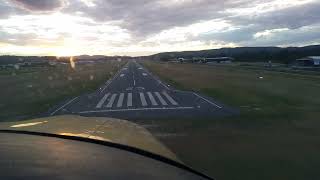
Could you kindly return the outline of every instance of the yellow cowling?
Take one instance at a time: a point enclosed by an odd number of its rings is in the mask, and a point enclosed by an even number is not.
[[[144,128],[134,123],[125,120],[121,120],[112,118],[96,117],[86,117],[70,115],[65,115],[61,116],[55,116],[24,121],[14,122],[6,122],[0,123],[0,130],[21,130],[26,131],[47,133],[64,135],[69,136],[75,136],[88,138],[112,142],[129,146],[134,147],[160,155],[176,161],[179,161],[175,155],[166,146],[161,143],[148,131]]]

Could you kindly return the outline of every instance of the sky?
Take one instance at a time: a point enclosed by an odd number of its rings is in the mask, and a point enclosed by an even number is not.
[[[320,0],[314,0],[0,0],[0,54],[23,55],[45,55],[64,56],[85,54],[90,55],[122,55],[137,56],[148,55],[160,52],[192,50],[213,49],[227,47],[256,46],[278,46],[282,47],[320,44]]]

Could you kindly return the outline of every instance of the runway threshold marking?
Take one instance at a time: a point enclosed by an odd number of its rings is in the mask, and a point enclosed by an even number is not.
[[[140,98],[142,106],[147,106],[147,103],[145,97],[143,93],[138,93],[140,94]]]
[[[124,98],[124,93],[121,93],[118,100],[117,107],[122,107],[123,102]]]
[[[162,110],[183,110],[194,109],[194,107],[171,107],[173,108],[168,107],[165,107],[161,108],[144,108],[128,109],[118,109],[102,110],[88,111],[76,112],[82,114],[95,113],[112,112],[118,112],[135,111],[145,111]]]
[[[147,92],[148,95],[152,105],[155,106],[159,105],[158,104],[153,96],[151,92]]]
[[[117,95],[118,94],[113,94],[111,97],[110,101],[108,102],[107,107],[110,108],[112,107]]]
[[[196,93],[193,93],[194,95],[201,99],[214,106],[220,109],[222,108],[222,107],[216,104],[201,96]]]
[[[110,94],[111,93],[106,93],[108,94],[105,94],[101,100],[100,100],[96,106],[96,108],[101,108],[104,103],[107,99]]]
[[[167,106],[168,104],[166,102],[162,97],[159,92],[155,92],[155,94],[159,100],[162,105]]]
[[[168,92],[162,92],[163,95],[169,100],[172,105],[178,105],[178,104],[171,96],[166,93]]]
[[[132,93],[128,93],[127,104],[128,107],[131,107],[132,105]]]

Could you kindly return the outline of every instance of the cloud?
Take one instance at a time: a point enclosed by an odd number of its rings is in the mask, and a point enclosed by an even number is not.
[[[245,41],[249,41],[253,39],[253,34],[257,33],[259,30],[259,28],[257,26],[253,25],[249,26],[240,26],[236,28],[229,30],[218,32],[200,34],[199,36],[193,38],[196,39],[200,39],[204,41],[214,40],[218,41],[227,42],[239,43],[238,44]]]
[[[0,29],[0,42],[10,44],[21,45],[21,46],[29,44],[31,39],[36,38],[36,35],[34,34],[28,34],[30,33],[22,34],[11,34],[2,29]]]
[[[118,53],[123,54],[129,53],[134,54],[172,50],[189,50],[203,48],[215,48],[229,46],[241,46],[245,45],[252,46],[260,45],[264,46],[275,45],[306,44],[319,42],[318,33],[320,21],[320,2],[316,0],[185,0],[62,0],[2,0],[0,4],[0,21],[2,34],[0,41],[17,45],[34,46],[42,43],[58,42],[67,49],[74,47],[76,52],[91,54],[95,53],[110,54]]]
[[[237,1],[231,0],[170,0],[156,0],[152,1],[146,0],[137,0],[133,1],[121,0],[71,0],[69,6],[62,12],[74,14],[81,12],[81,16],[89,17],[98,22],[105,22],[112,21],[117,22],[119,26],[129,31],[132,35],[135,41],[142,42],[165,32],[171,31],[171,36],[180,36],[180,40],[193,33],[192,31],[188,32],[178,32],[174,30],[177,28],[187,28],[201,22],[212,21],[226,21],[236,28],[226,33],[218,33],[214,36],[202,35],[200,39],[207,38],[217,37],[213,40],[235,43],[252,39],[253,34],[257,32],[270,29],[285,28],[292,29],[310,25],[320,21],[318,10],[320,9],[320,2],[309,0],[290,0],[292,1],[276,0],[269,1],[265,0],[241,0]],[[191,41],[194,37],[189,36]],[[213,30],[216,28],[211,26]]]
[[[207,34],[203,34],[193,38],[192,40],[198,40],[210,42],[211,41],[225,42],[234,43],[240,46],[298,46],[312,44],[316,44],[320,42],[320,24],[314,24],[314,25],[299,27],[301,28],[289,29],[290,28],[271,29],[265,30],[265,28],[253,25],[252,26],[242,27],[236,29],[220,32],[211,33]]]
[[[74,16],[58,13],[52,14],[40,14],[34,15],[15,16],[5,19],[0,19],[0,42],[17,46],[41,46],[52,47],[51,53],[64,54],[70,53],[75,54],[105,54],[107,49],[110,49],[122,46],[126,46],[131,43],[130,40],[130,34],[125,30],[115,25],[108,23],[98,23],[94,22],[90,19],[82,17]]]
[[[253,24],[266,27],[264,29],[277,28],[286,28],[293,29],[314,24],[320,23],[320,15],[319,11],[320,7],[320,1],[311,1],[311,2],[300,5],[283,8],[279,10],[269,11],[257,14],[232,16],[227,18],[229,20],[235,25],[244,25]]]
[[[265,10],[265,12],[257,13],[259,11],[250,9],[250,13],[246,12],[247,8],[239,8],[236,10],[229,11],[235,13],[223,19],[230,24],[232,28],[226,30],[203,33],[191,38],[190,40],[212,41],[213,40],[223,42],[235,43],[240,46],[273,46],[296,45],[320,43],[318,36],[320,37],[318,32],[320,21],[320,15],[318,11],[320,8],[320,2],[316,1],[312,1],[301,5],[292,5],[289,7],[281,7],[280,9],[276,9],[273,7],[269,7],[269,10]],[[267,33],[267,35],[258,37],[259,33]]]
[[[320,37],[320,24],[309,26],[305,26],[295,29],[290,29],[286,28],[282,29],[266,30],[268,31],[258,32],[254,37],[254,41],[250,42],[246,42],[242,45],[249,45],[249,44],[257,46],[262,46],[265,44],[276,46],[300,46],[306,44],[313,44],[317,42],[319,43]]]
[[[78,1],[71,1],[69,7],[63,10],[65,13],[75,13],[78,11],[83,12],[83,16],[90,17],[95,20],[100,22],[107,21],[119,21],[122,27],[130,31],[137,36],[144,36],[157,33],[170,28],[185,26],[203,21],[219,18],[224,16],[221,7],[227,4],[233,8],[234,5],[231,0],[219,0],[213,1],[209,0],[179,1],[171,1],[157,0],[153,1],[147,0],[137,0],[133,1],[119,0],[111,0],[107,1],[103,0],[94,0],[95,7],[90,7]]]
[[[15,8],[11,6],[12,5],[8,2],[3,2],[1,3],[0,1],[0,19],[8,18],[11,15],[15,14],[16,15],[21,13],[17,12]]]
[[[29,11],[38,12],[49,12],[57,10],[63,8],[65,5],[66,4],[64,0],[12,0],[13,3],[18,7]]]

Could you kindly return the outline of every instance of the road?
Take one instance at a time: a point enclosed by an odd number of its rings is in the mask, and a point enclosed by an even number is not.
[[[131,61],[126,64],[116,75],[102,86],[95,92],[77,97],[61,104],[49,112],[49,115],[73,114],[77,114],[82,116],[109,117],[119,118],[128,120],[133,119],[185,118],[193,118],[217,116],[221,116],[231,114],[232,110],[208,97],[198,94],[194,92],[178,91],[161,81],[140,64],[134,61]]]

